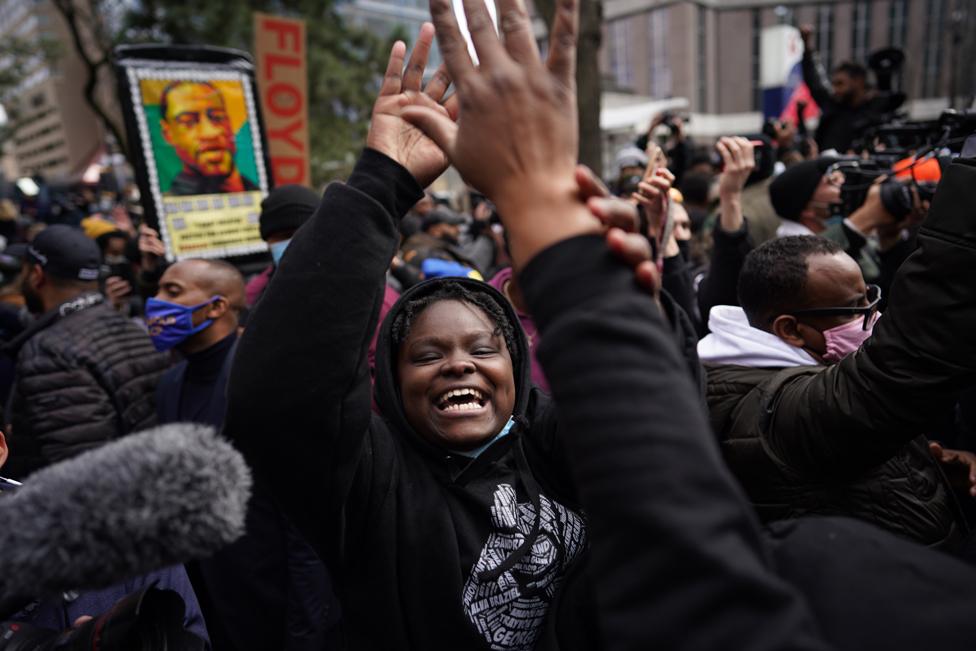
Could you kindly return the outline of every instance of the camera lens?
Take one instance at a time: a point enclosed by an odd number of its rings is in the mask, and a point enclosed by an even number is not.
[[[899,220],[904,219],[912,211],[913,205],[911,192],[908,186],[894,179],[889,179],[882,184],[880,190],[880,198],[885,209],[894,217]]]

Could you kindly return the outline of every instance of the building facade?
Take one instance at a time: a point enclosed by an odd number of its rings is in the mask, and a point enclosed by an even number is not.
[[[398,34],[409,42],[414,40],[423,22],[431,21],[428,0],[344,0],[339,6],[340,15],[350,24],[366,30],[382,38],[387,38],[394,34]],[[435,70],[442,60],[435,41],[428,62],[428,71]]]
[[[936,117],[955,94],[957,106],[972,99],[974,77],[971,63],[976,53],[976,10],[971,0],[846,0],[805,2],[790,0],[706,0],[684,1],[652,0],[604,0],[604,46],[601,53],[601,66],[608,89],[657,99],[679,97],[687,99],[692,119],[691,130],[707,135],[735,132],[748,123],[758,129],[762,100],[760,81],[760,35],[765,27],[779,24],[814,25],[817,46],[827,67],[849,59],[865,64],[869,53],[890,46],[902,48],[906,55],[901,88],[909,97],[906,107],[913,118]]]
[[[102,126],[83,99],[83,90],[86,78],[86,68],[72,53],[70,37],[61,17],[47,0],[0,0],[0,38],[16,37],[35,42],[45,38],[63,44],[62,54],[53,65],[40,58],[30,67],[30,72],[4,105],[15,128],[6,145],[6,153],[11,157],[20,176],[40,175],[50,182],[67,182],[79,180],[102,149],[104,139]]]

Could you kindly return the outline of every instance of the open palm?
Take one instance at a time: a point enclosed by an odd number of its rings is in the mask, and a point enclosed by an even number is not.
[[[366,145],[394,159],[410,172],[422,187],[426,187],[445,171],[450,163],[441,148],[422,131],[402,118],[402,111],[407,106],[420,105],[434,110],[453,121],[457,118],[456,102],[454,98],[443,100],[450,84],[450,78],[443,67],[436,72],[421,92],[421,85],[434,33],[433,25],[423,24],[416,45],[405,70],[404,65],[406,46],[399,41],[393,46],[381,89],[373,108],[370,127]]]

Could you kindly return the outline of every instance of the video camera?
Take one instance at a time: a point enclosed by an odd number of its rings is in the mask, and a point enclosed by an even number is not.
[[[920,201],[930,201],[935,193],[937,183],[932,181],[912,181],[907,184],[892,176],[893,172],[891,168],[875,160],[849,159],[840,159],[829,168],[828,174],[834,171],[841,171],[844,175],[844,182],[841,188],[841,201],[837,211],[843,216],[848,216],[859,208],[864,202],[871,187],[878,178],[884,176],[890,177],[880,185],[881,200],[887,212],[899,220],[904,219],[912,212],[914,204],[913,187]]]
[[[183,651],[202,651],[206,646],[203,640],[183,628],[185,605],[178,593],[151,587],[121,599],[107,612],[79,626],[60,632],[36,627],[26,623],[8,621],[0,623],[0,651],[164,651],[176,649]]]
[[[976,156],[976,110],[957,111],[949,109],[943,112],[937,120],[917,121],[897,121],[875,127],[870,132],[871,147],[860,157],[840,158],[827,172],[841,171],[845,178],[841,191],[840,213],[844,216],[849,215],[863,204],[871,185],[881,176],[890,177],[881,184],[881,198],[886,210],[900,220],[910,213],[914,205],[913,194],[923,201],[932,200],[938,183],[928,175],[921,179],[916,171],[921,167],[936,165],[943,169],[957,154]],[[907,178],[907,183],[900,181],[897,177]]]

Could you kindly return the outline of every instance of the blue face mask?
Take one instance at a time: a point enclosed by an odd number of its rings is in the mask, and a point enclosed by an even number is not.
[[[145,308],[145,318],[149,334],[156,349],[161,352],[165,352],[182,343],[187,339],[207,328],[213,323],[212,319],[205,320],[195,327],[192,322],[193,313],[212,304],[221,297],[215,295],[205,302],[192,306],[185,306],[164,301],[153,298],[148,299]]]
[[[290,239],[269,244],[269,247],[273,262],[275,267],[279,266],[282,257],[290,242]]]
[[[485,443],[473,450],[465,451],[454,451],[456,454],[473,459],[476,458],[493,444],[497,441],[506,436],[511,430],[515,423],[514,418],[510,417],[501,431]]]

